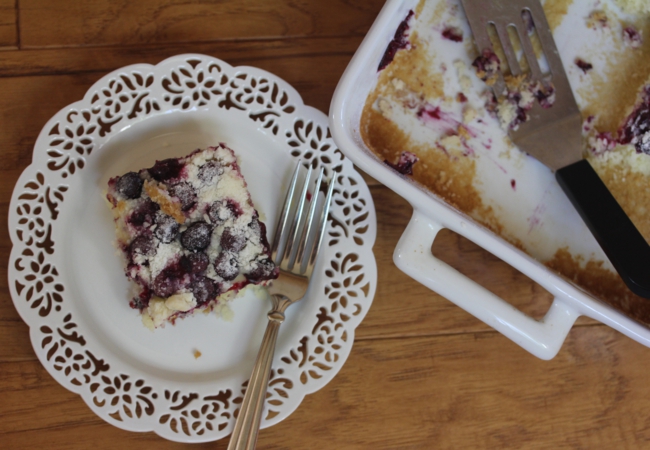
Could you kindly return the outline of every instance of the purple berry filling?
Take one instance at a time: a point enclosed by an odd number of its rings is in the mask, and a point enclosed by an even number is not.
[[[462,42],[463,38],[463,35],[462,30],[456,27],[451,26],[447,26],[442,32],[443,39],[444,38],[450,40],[454,42]]]
[[[198,177],[202,182],[207,183],[211,183],[214,177],[222,175],[224,173],[224,169],[218,162],[214,161],[210,161],[200,167],[198,173]]]
[[[555,101],[555,88],[551,85],[544,88],[540,85],[538,85],[533,92],[541,107],[546,109],[552,107]]]
[[[219,291],[217,284],[209,278],[204,276],[198,276],[193,279],[189,286],[190,291],[192,292],[197,302],[197,307],[203,306],[215,297]]]
[[[132,225],[137,227],[148,226],[154,223],[157,211],[159,210],[159,205],[149,199],[146,199],[136,208],[128,219],[128,222]]]
[[[162,242],[166,244],[171,242],[175,239],[179,232],[180,226],[176,220],[172,217],[161,212],[159,212],[156,217],[155,221],[156,227],[154,231],[154,235]]]
[[[138,173],[133,172],[129,172],[124,175],[118,178],[115,187],[116,191],[125,197],[129,199],[135,199],[141,196],[142,189],[144,181],[139,175]]]
[[[415,154],[405,151],[401,153],[401,154],[397,163],[393,164],[385,160],[384,162],[391,167],[396,170],[400,173],[406,175],[412,175],[413,173],[412,169],[414,164],[419,160]]]
[[[642,97],[642,101],[630,115],[626,120],[619,133],[619,142],[622,144],[633,144],[639,153],[650,154],[650,86],[646,86]]]
[[[624,27],[622,32],[624,41],[626,44],[634,48],[640,47],[642,43],[642,39],[641,35],[637,30],[637,29],[631,26],[626,26],[628,27]]]
[[[212,226],[205,222],[200,221],[192,224],[183,232],[181,234],[181,245],[188,250],[195,251],[203,250],[209,246],[211,240]]]
[[[405,19],[399,25],[392,40],[388,45],[380,62],[378,67],[378,71],[382,70],[390,64],[399,50],[407,48],[410,44],[407,38],[407,32],[410,28],[408,23],[414,15],[413,11],[410,9]]]
[[[129,255],[131,255],[131,260],[133,260],[133,257],[137,255],[152,256],[156,253],[157,245],[152,235],[147,234],[142,234],[134,239],[130,245],[128,251]]]
[[[246,240],[244,236],[233,232],[232,228],[225,228],[222,234],[220,242],[222,249],[227,251],[234,252],[240,252],[244,248],[246,244]]]
[[[230,281],[237,277],[239,270],[239,266],[236,258],[230,253],[226,251],[222,251],[216,259],[214,263],[214,267],[216,272],[220,277],[226,281]]]
[[[496,54],[490,49],[484,49],[481,54],[474,60],[472,64],[476,69],[477,74],[481,80],[486,81],[494,77],[500,69],[500,60]]]
[[[198,275],[198,274],[202,274],[207,270],[209,263],[209,258],[206,253],[201,252],[197,252],[182,256],[179,262],[180,267],[187,273]]]
[[[269,259],[264,259],[260,261],[257,261],[254,269],[249,272],[246,276],[247,279],[252,282],[257,282],[261,280],[270,278],[271,277],[275,278],[274,273],[277,270],[275,264]]]
[[[592,69],[593,69],[593,65],[579,58],[576,58],[575,62],[576,66],[580,68],[584,73],[586,73]]]
[[[231,199],[214,202],[208,209],[207,214],[212,223],[218,225],[231,218],[238,218],[243,212],[240,207]]]
[[[197,195],[195,190],[190,183],[184,182],[180,182],[180,183],[173,185],[169,190],[170,195],[179,199],[182,211],[187,211],[191,209],[195,204],[197,200]]]
[[[181,269],[179,265],[173,265],[162,270],[156,277],[153,282],[152,287],[153,292],[158,296],[162,298],[167,298],[177,292],[187,284],[189,283],[189,276]]]
[[[160,161],[156,161],[155,165],[148,169],[149,174],[157,181],[162,182],[179,178],[180,173],[184,166],[175,158],[171,158]]]

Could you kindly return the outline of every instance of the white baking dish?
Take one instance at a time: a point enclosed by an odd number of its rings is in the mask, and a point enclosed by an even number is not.
[[[334,140],[345,155],[351,159],[357,166],[407,200],[413,207],[413,215],[394,252],[394,261],[398,268],[419,282],[448,299],[506,336],[539,358],[550,359],[556,355],[577,317],[584,315],[608,325],[644,345],[650,346],[650,329],[591,296],[580,288],[565,280],[539,262],[406,177],[402,176],[385,164],[371,152],[361,138],[359,127],[362,110],[367,97],[378,81],[377,67],[399,24],[418,5],[418,0],[388,0],[343,75],[335,92],[330,109],[330,124]],[[469,239],[516,268],[549,291],[555,298],[546,316],[540,320],[535,320],[433,256],[430,249],[436,234],[443,228],[450,229]],[[571,206],[558,189],[552,203],[556,215],[569,214],[569,221],[573,224]],[[583,225],[576,214],[576,230],[570,230],[570,235],[581,236]],[[539,177],[553,178],[548,170],[539,168]]]

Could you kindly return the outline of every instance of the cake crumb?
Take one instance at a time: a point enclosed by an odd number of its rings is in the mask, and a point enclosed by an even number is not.
[[[202,354],[198,349],[194,349],[193,351],[193,355],[195,359],[201,358]]]
[[[586,23],[587,27],[591,29],[602,29],[607,28],[608,24],[608,18],[605,12],[601,10],[597,10],[592,12],[588,17]]]
[[[386,98],[380,97],[377,100],[377,107],[378,109],[384,117],[390,119],[390,118],[392,114],[392,107],[390,103]]]
[[[440,143],[450,155],[461,156],[465,153],[464,148],[461,139],[458,135],[450,135],[441,139]]]
[[[398,78],[393,78],[391,81],[391,83],[395,90],[398,91],[405,90],[406,88],[405,82]]]
[[[638,15],[645,15],[650,14],[650,3],[646,0],[615,0],[617,5],[621,8],[622,11],[629,14]]]
[[[623,41],[627,47],[628,46],[632,48],[637,48],[641,47],[642,43],[642,38],[641,31],[637,30],[634,26],[625,26],[622,31]]]
[[[174,201],[166,190],[159,188],[154,181],[147,180],[144,184],[144,189],[149,196],[155,203],[159,204],[162,211],[175,219],[179,224],[183,224],[187,220],[181,208],[180,202]]]
[[[214,307],[214,311],[217,316],[218,317],[227,322],[232,322],[234,319],[234,312],[227,303],[219,303]]]
[[[470,123],[478,117],[478,113],[476,109],[470,106],[466,106],[463,110],[463,122],[466,124]]]

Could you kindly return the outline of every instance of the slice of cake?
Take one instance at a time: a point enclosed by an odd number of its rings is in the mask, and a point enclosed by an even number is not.
[[[126,276],[133,282],[134,292],[130,305],[142,313],[143,324],[154,328],[200,309],[209,309],[249,284],[262,284],[277,277],[278,271],[271,259],[265,226],[254,207],[233,151],[222,143],[218,146],[195,151],[185,157],[157,161],[153,167],[109,179],[107,197],[112,209],[116,226],[117,244],[124,256]]]

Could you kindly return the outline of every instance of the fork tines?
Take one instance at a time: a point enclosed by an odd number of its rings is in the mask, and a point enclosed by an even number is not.
[[[298,186],[302,165],[300,161],[295,168],[280,217],[278,221],[272,246],[272,260],[283,270],[306,276],[311,275],[323,238],[335,182],[334,176],[330,181],[324,199],[319,195],[324,176],[324,168],[321,168],[315,182],[312,181],[313,171],[311,165],[307,170],[306,174]]]

